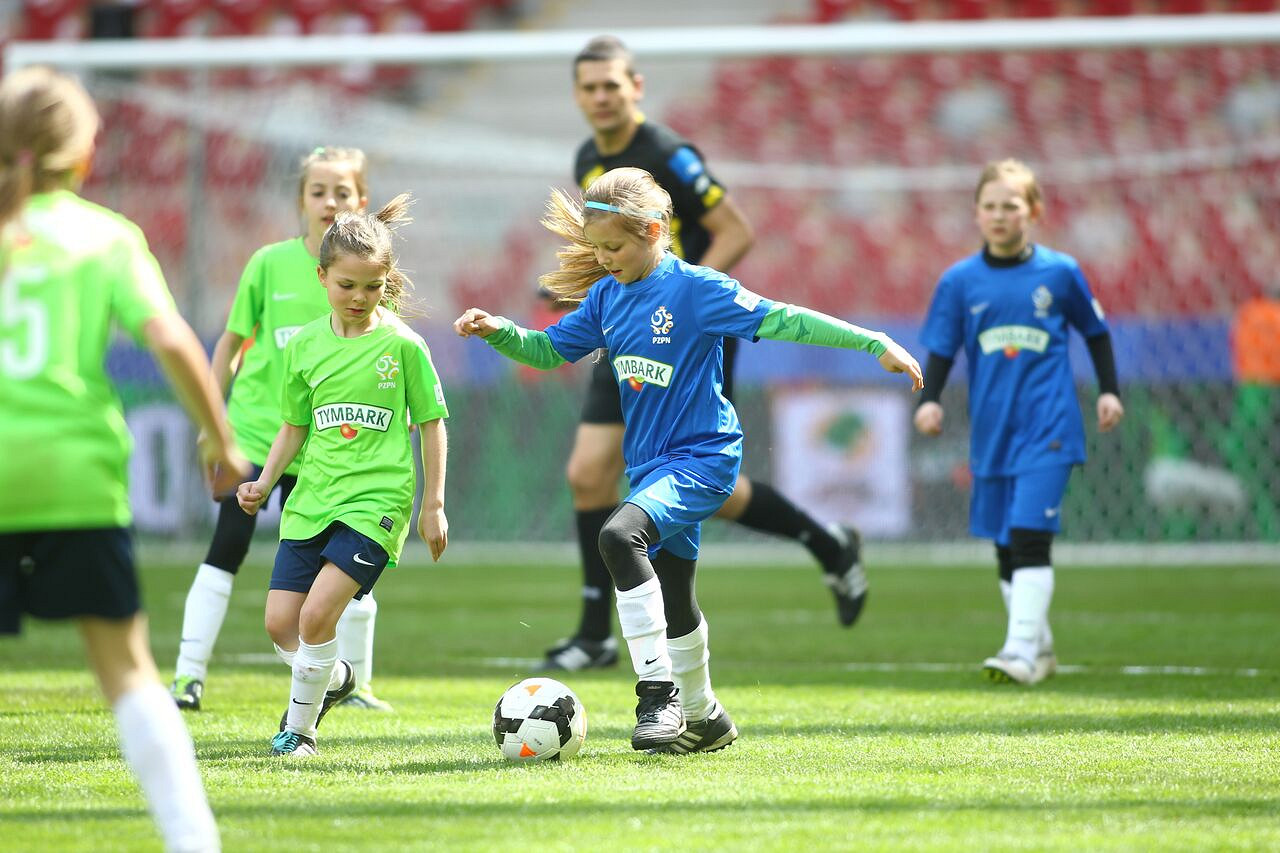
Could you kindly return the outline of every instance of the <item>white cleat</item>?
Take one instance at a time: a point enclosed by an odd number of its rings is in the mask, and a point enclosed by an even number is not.
[[[1034,667],[1034,684],[1052,677],[1056,673],[1058,666],[1058,662],[1054,652],[1051,648],[1046,650],[1041,650],[1036,659]]]
[[[1001,653],[995,656],[987,658],[983,664],[984,671],[989,679],[996,683],[1013,683],[1027,685],[1036,684],[1043,676],[1038,677],[1036,663],[1005,653]]]

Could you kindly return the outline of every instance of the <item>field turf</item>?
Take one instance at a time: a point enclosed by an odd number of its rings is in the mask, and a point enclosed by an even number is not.
[[[639,756],[629,748],[634,699],[629,668],[565,677],[589,709],[589,735],[580,757],[562,764],[514,765],[501,759],[489,731],[493,703],[575,619],[576,569],[503,565],[410,566],[388,572],[379,586],[376,692],[397,707],[394,716],[337,708],[320,728],[320,756],[302,762],[266,755],[290,683],[260,625],[266,567],[248,566],[237,582],[200,713],[186,716],[227,850],[655,850],[1016,849],[1057,850],[1280,849],[1280,567],[1069,568],[1059,571],[1053,618],[1063,672],[1035,689],[1000,687],[983,681],[978,666],[1004,636],[993,568],[873,567],[869,607],[854,630],[841,630],[816,570],[797,566],[735,570],[713,565],[700,574],[700,600],[711,624],[712,670],[719,695],[742,730],[741,740],[722,753],[676,757]],[[0,850],[158,850],[160,845],[135,784],[120,759],[113,724],[84,666],[78,636],[69,626],[28,622],[22,639],[0,641]],[[143,572],[155,650],[165,679],[171,675],[189,566],[152,566]]]

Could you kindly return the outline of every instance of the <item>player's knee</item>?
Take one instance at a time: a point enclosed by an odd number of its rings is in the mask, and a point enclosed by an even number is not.
[[[575,497],[582,498],[602,497],[616,488],[616,474],[596,458],[574,455],[570,459],[566,467],[566,477],[571,490]]]
[[[1051,566],[1051,548],[1054,535],[1051,531],[1015,528],[1010,531],[1010,555],[1011,571],[1021,568]]]

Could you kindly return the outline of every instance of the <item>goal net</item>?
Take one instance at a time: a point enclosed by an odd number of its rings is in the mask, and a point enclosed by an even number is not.
[[[1099,435],[1093,415],[1097,384],[1081,341],[1072,356],[1089,435],[1089,462],[1072,480],[1065,506],[1063,540],[1081,542],[1274,542],[1280,539],[1280,364],[1276,363],[1280,271],[1280,15],[1037,21],[1039,29],[992,21],[621,32],[647,77],[646,114],[694,139],[755,226],[756,246],[733,273],[755,291],[889,331],[922,357],[918,330],[937,278],[946,266],[978,248],[971,197],[979,168],[988,160],[1014,155],[1035,168],[1045,193],[1047,214],[1036,239],[1079,258],[1112,324],[1127,418],[1114,433]],[[185,314],[210,344],[221,331],[243,265],[256,247],[298,234],[296,163],[316,145],[355,145],[369,154],[372,206],[406,190],[418,199],[400,254],[416,282],[421,315],[411,320],[430,344],[453,410],[448,506],[455,539],[478,541],[568,541],[574,528],[563,470],[579,413],[586,366],[536,375],[452,335],[447,324],[474,304],[540,328],[555,317],[535,296],[536,275],[554,263],[555,242],[536,225],[550,186],[570,187],[573,150],[588,132],[571,99],[569,61],[591,32],[330,39],[146,40],[127,44],[11,44],[7,64],[46,61],[78,69],[100,105],[106,122],[86,195],[130,215],[145,230]],[[735,399],[747,432],[744,472],[773,484],[822,519],[859,524],[870,537],[920,543],[967,537],[968,439],[963,358],[945,390],[946,432],[936,440],[911,434],[911,396],[863,356],[766,342],[742,347]],[[190,455],[191,433],[148,358],[122,341],[112,350],[112,366],[139,441],[133,485],[141,530],[200,540],[213,517]],[[708,525],[708,539],[725,537],[723,525]]]

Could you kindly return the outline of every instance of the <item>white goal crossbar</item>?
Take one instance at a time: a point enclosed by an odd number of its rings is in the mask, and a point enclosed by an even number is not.
[[[636,53],[649,57],[713,58],[780,55],[799,56],[969,52],[986,50],[1115,49],[1131,47],[1172,47],[1202,44],[1255,44],[1280,41],[1280,14],[1223,14],[1213,15],[959,21],[623,29],[614,32]],[[188,38],[87,41],[12,42],[5,47],[5,68],[37,64],[80,69],[237,68],[273,66],[329,66],[337,55],[351,62],[421,65],[473,61],[495,62],[570,59],[596,31],[562,30],[555,31]]]

